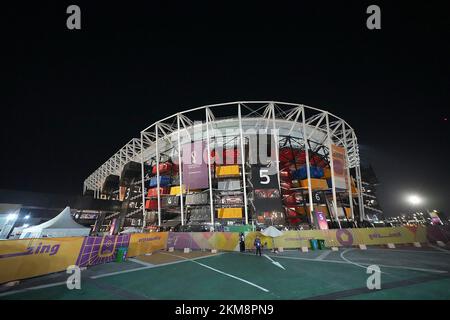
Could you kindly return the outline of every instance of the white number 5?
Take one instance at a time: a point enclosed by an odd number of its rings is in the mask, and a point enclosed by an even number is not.
[[[270,182],[270,178],[268,174],[267,175],[268,171],[267,169],[261,169],[260,172],[261,184],[269,184]],[[266,179],[264,180],[261,179]]]

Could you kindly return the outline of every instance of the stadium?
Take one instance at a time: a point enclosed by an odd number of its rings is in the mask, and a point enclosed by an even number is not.
[[[202,106],[186,110],[157,121],[141,131],[140,138],[133,138],[94,172],[84,182],[84,194],[92,194],[95,198],[123,200],[122,211],[98,218],[96,228],[103,231],[132,227],[142,228],[171,227],[187,231],[241,231],[272,225],[293,229],[357,227],[364,221],[364,208],[362,194],[357,137],[352,127],[343,119],[324,110],[300,104],[268,101],[242,101]]]
[[[76,210],[67,207],[53,219],[23,230],[19,239],[8,239],[0,247],[0,300],[103,299],[121,300],[234,299],[288,300],[307,299],[449,299],[449,227],[440,225],[409,225],[365,228],[370,209],[365,204],[356,134],[346,121],[324,110],[299,104],[257,101],[228,103],[204,106],[181,112],[156,122],[141,131],[140,137],[131,140],[84,181],[84,197],[63,203],[72,205]],[[83,215],[88,215],[89,228],[80,224]],[[368,283],[371,272],[378,282],[381,286]],[[79,280],[67,275],[79,269]]]

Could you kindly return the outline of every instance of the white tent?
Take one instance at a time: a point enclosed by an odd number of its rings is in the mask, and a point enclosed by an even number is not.
[[[24,229],[21,234],[20,238],[31,238],[54,237],[61,237],[84,236],[88,236],[90,232],[90,228],[81,225],[75,222],[72,218],[70,208],[66,207],[62,212],[52,219],[44,223]]]

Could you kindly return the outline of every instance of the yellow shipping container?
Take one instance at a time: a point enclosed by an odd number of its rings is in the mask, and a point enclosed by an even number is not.
[[[324,171],[324,178],[326,179],[331,178],[331,169],[327,167],[323,169]]]
[[[180,195],[181,193],[181,187],[179,186],[172,186],[170,189],[170,195]],[[183,193],[186,193],[185,187],[183,185]]]
[[[217,166],[216,169],[216,175],[217,177],[232,176],[239,176],[240,172],[239,167],[238,165],[229,165],[225,166]]]
[[[219,208],[218,211],[218,218],[226,219],[227,218],[242,218],[242,208]]]
[[[311,178],[311,187],[313,190],[322,189],[328,189],[327,181],[325,179],[321,179]],[[302,180],[301,181],[301,186],[305,188],[308,188],[308,180],[306,179]]]

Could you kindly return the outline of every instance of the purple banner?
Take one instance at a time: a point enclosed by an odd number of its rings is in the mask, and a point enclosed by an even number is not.
[[[208,165],[203,156],[204,150],[206,150],[205,142],[193,142],[195,143],[183,145],[183,164],[182,168],[183,172],[183,183],[185,186],[186,190],[191,190],[207,188],[209,187],[208,170]]]
[[[83,267],[111,262],[115,259],[117,248],[122,247],[128,247],[130,238],[129,234],[124,235],[111,235],[100,237],[85,237],[77,260],[76,265]]]

